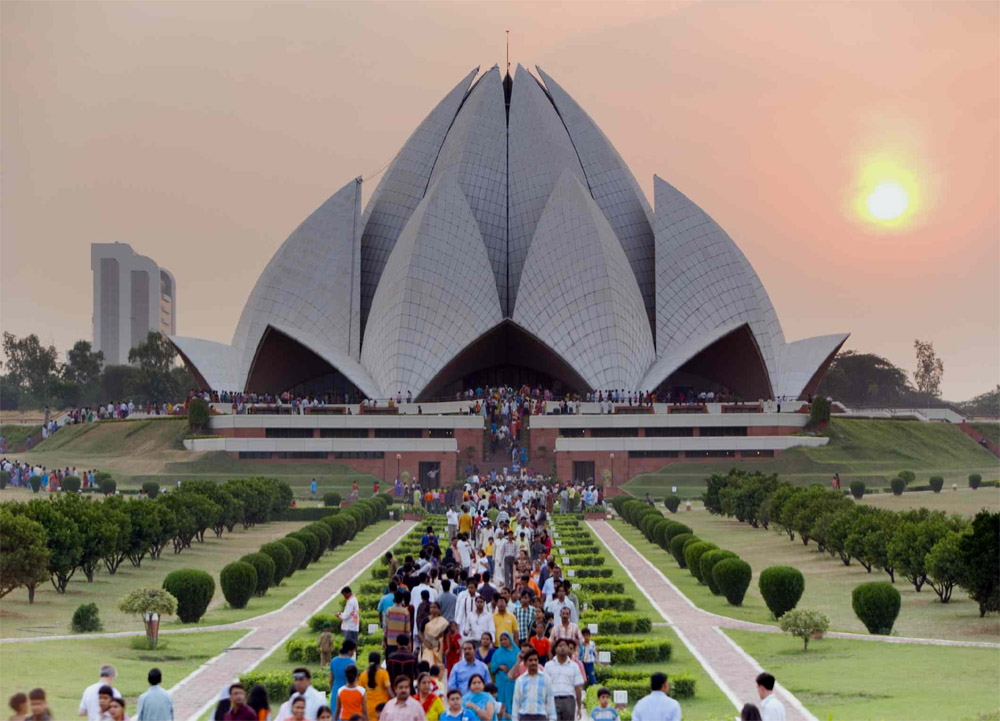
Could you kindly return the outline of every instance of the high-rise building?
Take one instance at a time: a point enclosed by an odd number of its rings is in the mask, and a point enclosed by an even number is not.
[[[136,253],[128,243],[91,243],[91,268],[93,272],[93,349],[104,353],[105,365],[126,364],[129,350],[143,341],[151,329],[167,335],[176,335],[176,314],[177,310],[176,285],[173,275],[150,258]]]

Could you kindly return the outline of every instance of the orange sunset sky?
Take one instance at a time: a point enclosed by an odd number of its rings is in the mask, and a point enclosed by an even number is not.
[[[62,351],[91,334],[90,242],[125,241],[172,271],[178,282],[178,333],[228,342],[252,284],[280,243],[315,207],[354,176],[371,174],[387,163],[427,112],[471,67],[504,63],[504,29],[511,28],[511,62],[542,67],[579,101],[611,139],[652,201],[652,176],[659,173],[708,211],[740,245],[769,291],[789,340],[846,330],[853,334],[846,348],[878,353],[913,372],[913,338],[932,340],[945,365],[943,397],[959,401],[995,387],[1000,372],[1000,4],[951,2],[517,3],[2,2],[0,9],[2,185],[0,207],[0,327],[19,335],[33,332]],[[899,221],[884,224],[859,211],[875,163],[906,186],[910,206]]]

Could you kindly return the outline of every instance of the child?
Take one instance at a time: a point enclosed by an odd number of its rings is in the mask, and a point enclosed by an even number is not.
[[[595,642],[591,638],[591,634],[590,629],[585,627],[581,631],[583,639],[583,643],[580,650],[580,659],[583,664],[588,685],[596,685],[595,664],[597,659]]]
[[[363,720],[367,721],[367,705],[365,699],[365,689],[356,685],[359,673],[357,666],[353,665],[345,669],[346,684],[338,689],[335,707],[334,718],[343,721],[348,721],[352,716],[360,715]]]
[[[464,717],[464,709],[462,703],[462,693],[456,689],[453,689],[448,692],[447,698],[448,704],[446,711],[439,716],[439,721],[462,721]]]
[[[539,653],[539,662],[543,665],[549,661],[551,650],[551,644],[545,632],[545,627],[543,622],[539,621],[535,623],[535,634],[530,638],[529,642],[534,649]]]
[[[591,710],[590,715],[592,721],[618,721],[619,715],[616,709],[610,705],[611,693],[607,688],[603,687],[598,690],[598,701],[599,705]]]

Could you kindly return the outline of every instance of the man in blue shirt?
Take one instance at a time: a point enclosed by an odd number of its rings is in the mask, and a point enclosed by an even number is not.
[[[652,674],[650,680],[651,693],[637,702],[632,713],[632,721],[682,721],[681,707],[678,702],[667,695],[669,691],[669,684],[667,674],[659,672]]]
[[[171,698],[168,692],[161,687],[162,677],[161,672],[158,668],[154,668],[149,671],[147,679],[151,687],[139,697],[136,717],[137,721],[174,721],[174,712]]]
[[[386,594],[382,596],[377,607],[379,615],[379,625],[384,626],[384,612],[394,604],[395,593],[398,589],[398,585],[395,580],[391,580],[388,585],[388,590]]]
[[[485,663],[475,657],[475,647],[472,641],[465,641],[462,646],[463,654],[463,659],[454,665],[448,679],[448,689],[458,689],[463,695],[469,692],[469,680],[474,675],[479,675],[484,679],[491,679],[489,670]]]

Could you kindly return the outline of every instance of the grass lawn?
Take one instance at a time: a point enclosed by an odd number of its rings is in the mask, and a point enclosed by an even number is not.
[[[153,651],[132,647],[138,640],[131,638],[102,638],[20,644],[3,646],[2,673],[0,677],[0,698],[6,699],[17,691],[26,692],[38,686],[45,688],[50,709],[56,719],[76,719],[78,706],[83,690],[98,679],[98,672],[101,664],[110,663],[116,667],[118,675],[115,685],[126,697],[128,716],[134,715],[138,696],[148,689],[147,672],[154,666],[162,670],[165,685],[168,689],[242,637],[247,631],[231,631],[161,636],[158,648]]]
[[[757,578],[763,569],[772,565],[789,565],[798,568],[806,577],[806,588],[798,607],[819,610],[831,618],[831,630],[866,633],[866,629],[854,615],[851,605],[851,594],[855,585],[872,580],[888,580],[887,574],[876,571],[869,575],[859,564],[845,565],[838,559],[816,551],[815,543],[805,547],[797,540],[791,543],[786,536],[749,526],[701,511],[677,513],[676,518],[692,528],[700,538],[737,553],[753,567],[754,577],[741,608],[728,605],[724,598],[715,596],[685,569],[680,569],[671,555],[645,539],[638,530],[620,520],[612,521],[613,527],[658,568],[695,604],[706,610],[733,618],[776,625],[757,588]],[[977,605],[961,592],[956,592],[949,604],[941,604],[932,590],[926,587],[919,593],[902,579],[897,579],[896,585],[902,596],[901,610],[894,628],[897,635],[971,641],[1000,642],[1000,617],[992,615],[980,619]]]
[[[16,449],[21,448],[27,438],[32,436],[41,430],[41,425],[5,424],[0,426],[0,435],[6,439],[7,449]]]
[[[968,473],[979,472],[986,481],[1000,476],[1000,461],[952,425],[941,423],[924,423],[917,421],[880,421],[834,418],[827,432],[831,439],[827,446],[815,448],[794,448],[772,459],[758,460],[727,460],[703,463],[672,463],[653,473],[638,475],[626,484],[625,489],[641,498],[647,492],[660,498],[676,485],[683,498],[699,497],[704,487],[704,479],[712,473],[724,473],[734,466],[751,468],[766,473],[778,472],[784,480],[803,485],[818,482],[828,484],[834,473],[839,472],[845,489],[851,480],[861,479],[871,487],[882,487],[902,469],[911,469],[917,474],[917,484],[924,484],[931,475],[943,475],[948,486],[955,480],[962,487],[966,486]]]
[[[952,647],[934,647],[829,639],[810,642],[809,651],[803,652],[801,641],[784,635],[728,630],[727,634],[793,693],[817,718],[838,721],[964,721],[995,719],[1000,711],[999,680],[1000,650]]]
[[[923,507],[972,517],[984,507],[994,511],[1000,509],[1000,488],[990,487],[981,487],[974,491],[961,483],[955,492],[949,487],[937,494],[930,491],[905,492],[899,496],[891,494],[868,494],[863,497],[862,502],[877,507],[896,511]]]
[[[85,424],[65,427],[30,451],[11,456],[28,462],[53,468],[62,467],[94,468],[111,472],[121,488],[139,487],[143,481],[154,480],[163,485],[175,485],[177,481],[192,478],[221,481],[238,476],[263,476],[276,477],[289,483],[299,498],[309,497],[308,487],[313,479],[317,480],[320,495],[326,491],[349,491],[353,480],[359,483],[362,496],[370,495],[373,476],[356,472],[344,464],[325,462],[285,464],[268,461],[252,461],[235,459],[225,452],[189,452],[181,444],[188,430],[185,419],[165,419]]]

